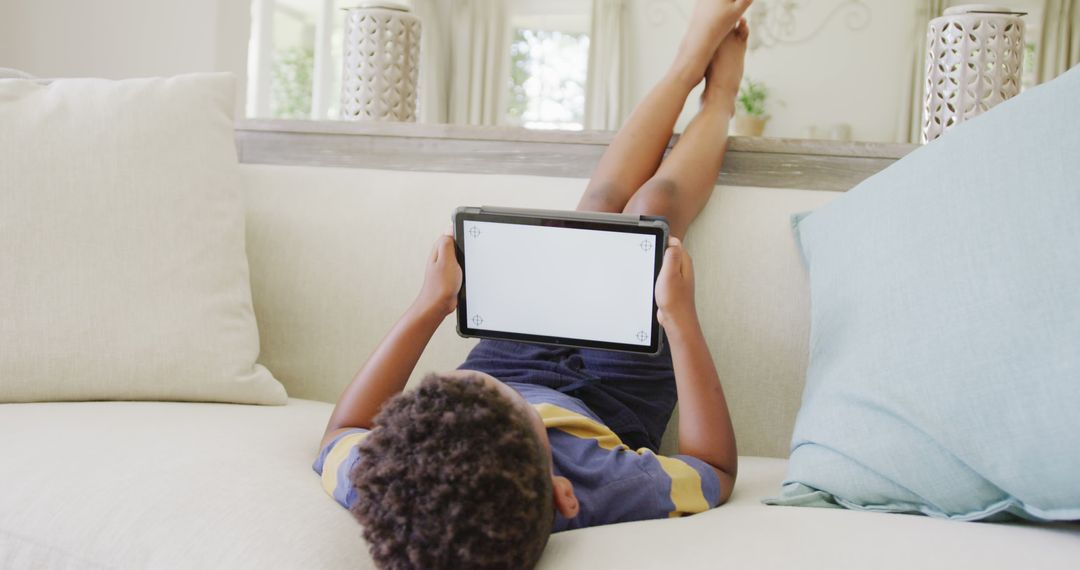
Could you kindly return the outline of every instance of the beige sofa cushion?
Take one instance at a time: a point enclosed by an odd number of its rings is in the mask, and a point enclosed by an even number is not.
[[[373,569],[359,527],[348,512],[326,495],[310,466],[332,405],[292,399],[285,407],[146,402],[0,404],[0,434],[19,434],[0,438],[0,565],[4,570],[137,568],[311,569]],[[919,517],[837,510],[766,507],[758,501],[778,489],[787,463],[783,460],[744,457],[730,504],[689,518],[607,526],[553,535],[539,569],[658,568],[831,568],[839,570],[873,568],[1067,568],[1080,559],[1080,525],[1034,526],[960,523]]]
[[[47,85],[20,79],[0,80],[0,371],[0,401],[15,402],[58,400],[151,399],[282,404],[285,390],[257,360],[259,345],[245,254],[244,215],[232,127],[233,78],[219,74],[116,82],[100,80],[60,80]]]

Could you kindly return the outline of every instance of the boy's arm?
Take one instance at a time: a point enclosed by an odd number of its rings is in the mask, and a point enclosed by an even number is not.
[[[718,375],[698,320],[694,299],[694,285],[692,261],[677,239],[672,239],[667,251],[656,288],[659,318],[670,343],[680,406],[678,428],[680,453],[698,458],[712,466],[719,476],[721,484],[721,503],[726,502],[733,488],[737,471],[737,450],[730,416]]]
[[[375,416],[385,402],[402,391],[433,334],[446,316],[456,310],[458,293],[462,282],[462,273],[456,259],[454,242],[450,236],[442,236],[436,243],[428,260],[423,288],[418,297],[384,339],[340,397],[327,426],[322,443],[323,447],[338,434],[350,428],[372,428]]]

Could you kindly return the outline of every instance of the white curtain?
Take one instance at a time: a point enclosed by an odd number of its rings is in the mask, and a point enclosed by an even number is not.
[[[423,25],[421,65],[419,83],[419,121],[426,124],[498,125],[503,115],[509,54],[508,21],[505,0],[413,0],[413,8]]]
[[[905,84],[908,88],[907,96],[902,99],[903,104],[898,115],[896,142],[907,143],[920,143],[922,138],[922,115],[925,93],[927,36],[930,21],[943,14],[944,10],[950,3],[946,0],[919,0],[916,4],[917,13],[911,35],[914,40],[914,48],[911,55],[912,59],[907,72],[908,80]]]
[[[631,107],[629,100],[630,86],[630,26],[628,20],[627,0],[593,0],[585,116],[585,129],[618,130]]]
[[[1080,63],[1080,0],[1045,0],[1042,33],[1039,48],[1037,82],[1042,83],[1051,80]]]
[[[505,113],[510,48],[508,35],[509,25],[505,0],[448,0],[450,11],[448,21],[449,51],[447,113],[448,122],[463,125],[492,126],[500,124]]]
[[[443,124],[448,122],[449,106],[449,78],[450,52],[447,20],[446,5],[443,0],[413,0],[413,11],[422,21],[421,55],[418,91],[418,121],[425,124]]]

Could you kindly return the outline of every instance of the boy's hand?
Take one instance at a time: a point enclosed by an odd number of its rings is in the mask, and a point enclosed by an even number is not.
[[[694,296],[694,277],[692,260],[677,238],[671,238],[664,257],[663,264],[656,285],[655,294],[658,307],[658,321],[666,329],[679,323],[690,322],[697,318]]]
[[[462,272],[456,258],[454,239],[448,235],[443,235],[436,242],[428,259],[424,283],[417,302],[422,309],[436,311],[439,317],[444,317],[456,310],[458,301],[458,294],[462,284]]]
[[[373,428],[375,418],[385,402],[402,392],[432,336],[448,314],[456,309],[458,293],[462,285],[462,272],[457,261],[454,242],[450,236],[442,236],[437,240],[427,261],[423,287],[415,302],[382,341],[341,396],[328,423],[323,440],[324,447],[335,435],[349,428]]]

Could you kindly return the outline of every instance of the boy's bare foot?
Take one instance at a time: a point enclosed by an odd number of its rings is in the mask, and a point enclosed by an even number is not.
[[[730,107],[730,111],[734,113],[734,105],[743,77],[745,56],[747,49],[750,30],[745,18],[739,21],[736,27],[721,43],[714,55],[706,73],[706,87],[702,97],[703,104],[724,105]]]
[[[697,0],[691,18],[688,30],[680,46],[674,67],[681,77],[696,84],[705,76],[705,72],[724,38],[728,36],[752,3],[752,0]]]

